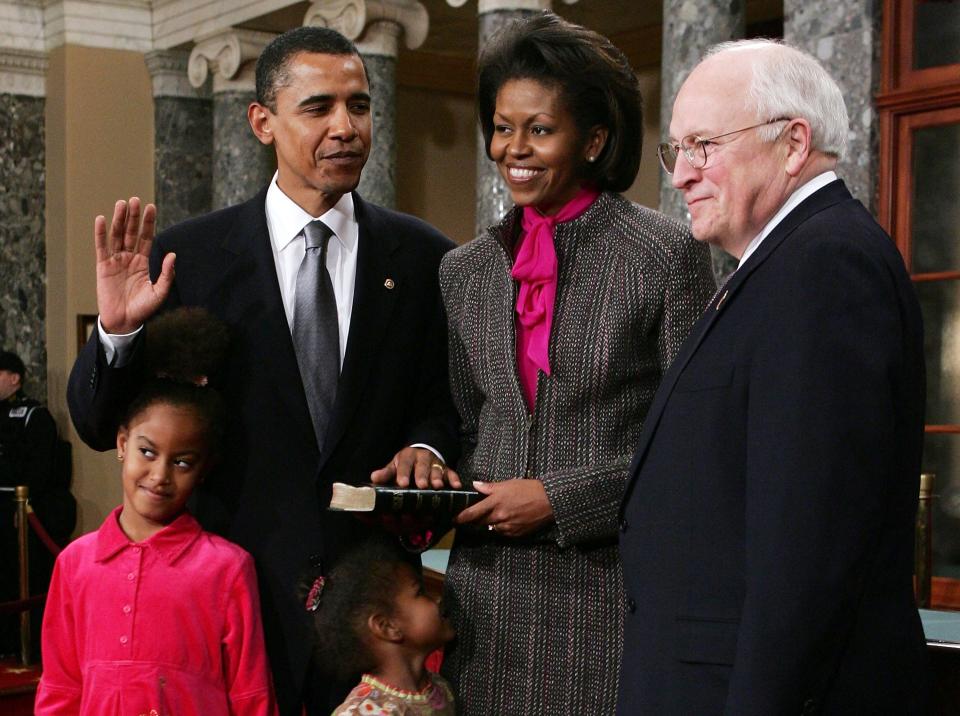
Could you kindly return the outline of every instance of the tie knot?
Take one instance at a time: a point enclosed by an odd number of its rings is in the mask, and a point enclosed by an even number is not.
[[[307,250],[317,248],[326,248],[326,244],[333,233],[331,229],[321,221],[315,220],[307,224],[303,230],[305,238],[305,247]]]

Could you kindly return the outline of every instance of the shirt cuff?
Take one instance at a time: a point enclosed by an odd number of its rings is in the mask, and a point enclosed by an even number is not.
[[[122,368],[129,362],[133,351],[133,345],[143,326],[139,327],[131,333],[125,334],[108,334],[103,327],[98,315],[97,326],[100,342],[103,347],[107,364],[115,368]]]
[[[421,448],[426,449],[432,453],[443,465],[446,465],[446,462],[440,452],[431,446],[427,444],[421,443],[411,444],[410,447],[415,448]]]

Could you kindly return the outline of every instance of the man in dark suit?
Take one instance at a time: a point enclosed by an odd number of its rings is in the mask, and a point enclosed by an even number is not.
[[[179,224],[153,238],[155,209],[133,200],[117,203],[109,234],[103,216],[95,222],[100,326],[78,359],[70,376],[69,407],[80,437],[96,449],[114,446],[117,422],[141,379],[140,328],[158,311],[181,305],[203,306],[229,324],[232,338],[223,391],[232,416],[221,466],[200,490],[196,510],[203,524],[252,552],[259,574],[266,641],[282,714],[299,714],[304,700],[310,713],[329,713],[343,695],[310,667],[312,639],[306,611],[296,592],[298,578],[314,554],[328,567],[344,549],[357,541],[363,528],[350,517],[339,519],[323,511],[333,480],[363,482],[386,463],[399,474],[442,474],[457,452],[456,420],[447,387],[445,323],[437,282],[438,264],[452,243],[423,221],[366,203],[354,192],[371,144],[371,102],[365,68],[353,44],[332,30],[303,27],[281,35],[265,49],[257,65],[257,98],[247,114],[255,136],[276,149],[278,169],[273,181],[250,201]],[[304,343],[302,329],[321,329]],[[333,365],[310,364],[325,355]],[[319,231],[316,250],[308,240]]]
[[[628,597],[618,711],[622,714],[738,715],[923,713],[924,707],[924,640],[912,591],[913,526],[918,492],[924,404],[924,367],[920,310],[902,261],[892,241],[832,172],[845,144],[847,117],[839,88],[811,56],[770,40],[722,44],[693,70],[675,99],[668,143],[660,147],[661,161],[689,206],[695,238],[719,245],[741,263],[710,304],[662,381],[645,422],[622,507],[621,548]]]

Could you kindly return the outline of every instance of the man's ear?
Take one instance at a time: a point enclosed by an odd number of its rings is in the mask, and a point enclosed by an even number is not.
[[[23,376],[19,373],[12,373],[13,378],[13,382],[15,386],[15,392],[19,391],[22,387]]]
[[[274,116],[268,107],[257,102],[252,102],[248,107],[248,120],[253,132],[259,141],[265,145],[269,145],[273,143],[274,139],[272,131],[272,121]]]
[[[787,148],[785,171],[790,177],[797,177],[808,163],[812,149],[812,130],[807,119],[797,118],[790,121],[789,125],[784,129],[784,138]]]
[[[397,643],[403,640],[403,633],[393,621],[385,614],[381,612],[375,612],[368,617],[367,624],[369,630],[376,639],[393,643]]]

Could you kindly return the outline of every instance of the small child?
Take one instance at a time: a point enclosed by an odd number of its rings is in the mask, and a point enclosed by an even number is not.
[[[453,716],[455,712],[452,691],[443,678],[426,670],[425,662],[428,656],[453,638],[453,628],[441,614],[437,602],[424,592],[422,575],[396,541],[376,536],[366,541],[338,564],[328,576],[318,576],[307,585],[306,608],[314,614],[320,664],[342,681],[362,673],[362,679],[332,716],[364,716],[368,714],[399,716]]]
[[[117,436],[117,457],[120,461],[123,501],[96,532],[84,535],[68,546],[57,559],[48,596],[42,634],[43,672],[35,702],[35,714],[220,716],[230,714],[261,716],[277,714],[263,638],[254,564],[249,554],[236,545],[203,530],[186,509],[187,499],[215,463],[226,417],[223,402],[214,389],[205,384],[224,359],[228,340],[225,326],[200,309],[178,309],[151,322],[145,348],[150,379],[128,409]]]

